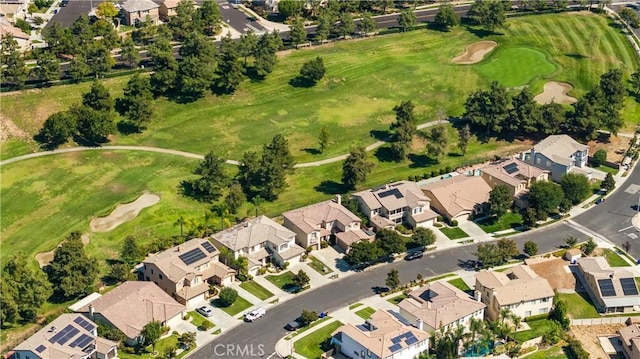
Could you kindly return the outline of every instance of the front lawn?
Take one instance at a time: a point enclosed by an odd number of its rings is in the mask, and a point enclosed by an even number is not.
[[[294,343],[295,352],[307,358],[317,358],[328,349],[322,346],[330,337],[332,333],[343,324],[339,321],[335,321],[307,335]]]
[[[595,169],[608,173],[612,173],[610,174],[615,175],[618,173],[619,169],[617,168],[613,168],[608,166],[602,165],[598,166],[600,167],[595,167]]]
[[[567,302],[568,312],[568,316],[573,319],[596,318],[600,316],[590,299],[586,292],[581,292],[579,293],[559,293],[559,298]]]
[[[469,237],[469,235],[461,229],[458,227],[442,227],[444,228],[440,228],[440,231],[445,234],[448,238],[452,240],[464,238]]]
[[[261,300],[265,300],[275,295],[259,284],[254,281],[247,281],[240,284],[240,287],[253,295]]]
[[[387,299],[387,301],[393,304],[398,305],[398,303],[404,299],[408,298],[408,295],[404,294],[401,294],[389,299]]]
[[[197,327],[198,328],[200,328],[204,322],[209,322],[208,319],[207,319],[197,312],[195,311],[191,311],[187,313],[191,319],[191,323]],[[215,326],[213,325],[213,323],[211,327]]]
[[[266,276],[266,279],[279,288],[285,291],[288,291],[295,287],[293,280],[295,274],[289,271],[283,273],[278,275],[270,275]]]
[[[310,263],[307,263],[309,266],[322,275],[333,272],[333,270],[327,266],[321,261],[315,257],[313,256],[308,256],[311,261]]]
[[[529,321],[525,322],[532,328],[530,330],[518,332],[515,337],[519,343],[541,336],[547,333],[551,330],[551,321],[548,319],[540,319],[538,320]]]
[[[450,283],[450,284],[463,291],[470,291],[471,289],[464,281],[464,280],[460,278],[456,278],[447,282]]]
[[[485,219],[477,222],[476,223],[481,229],[487,233],[491,233],[504,230],[510,229],[514,229],[522,225],[522,215],[519,213],[515,213],[510,212],[506,213],[498,219],[494,218]]]
[[[614,251],[610,249],[603,249],[603,253],[607,261],[611,267],[626,267],[631,265],[623,258]]]
[[[160,340],[155,344],[155,349],[158,355],[152,355],[150,345],[147,352],[139,354],[130,354],[126,353],[122,350],[118,350],[118,357],[124,359],[146,359],[159,358],[170,348],[174,347],[178,348],[178,338],[175,334]],[[194,350],[196,346],[194,344],[188,351],[184,351],[177,355],[176,358],[182,358],[188,353]]]
[[[232,305],[228,307],[224,307],[219,299],[215,299],[212,304],[218,308],[222,309],[226,313],[231,316],[234,316],[243,311],[251,307],[252,304],[245,299],[240,296],[238,296],[236,300]]]
[[[366,307],[354,313],[357,315],[366,320],[370,319],[371,316],[376,310],[370,307]]]

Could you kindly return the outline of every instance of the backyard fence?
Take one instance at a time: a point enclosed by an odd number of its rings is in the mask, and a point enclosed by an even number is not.
[[[575,319],[571,319],[571,325],[574,326],[596,325],[609,324],[618,324],[625,323],[628,317],[601,317],[597,318]]]

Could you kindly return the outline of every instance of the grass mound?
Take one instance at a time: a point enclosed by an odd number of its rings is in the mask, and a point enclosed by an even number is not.
[[[478,72],[488,79],[498,81],[507,87],[514,87],[526,85],[536,78],[552,74],[557,68],[555,65],[548,61],[547,56],[541,51],[532,48],[522,47],[514,47],[510,48],[502,49],[497,50],[493,57],[478,66]]]

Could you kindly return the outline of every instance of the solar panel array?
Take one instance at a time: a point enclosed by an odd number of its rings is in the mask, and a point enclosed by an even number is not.
[[[403,196],[401,192],[396,188],[389,190],[379,193],[378,197],[383,198],[394,195],[396,198],[402,198]]]
[[[197,248],[195,248],[179,256],[180,259],[187,265],[189,265],[207,257],[201,249]]]
[[[412,345],[418,342],[418,340],[414,335],[412,332],[406,332],[402,334],[395,337],[391,338],[391,342],[394,344],[388,348],[393,353],[401,349],[402,349],[402,342],[404,339],[406,346]]]
[[[81,331],[78,329],[71,325],[68,325],[56,334],[51,338],[49,340],[50,343],[56,343],[56,342],[62,345],[63,345],[69,340]]]
[[[37,347],[36,350],[39,353],[41,353],[47,348],[43,345],[41,345]]]
[[[85,347],[89,344],[93,342],[93,337],[86,334],[82,334],[70,344],[70,347],[78,347],[83,348]]]
[[[396,353],[394,352],[398,351],[402,349],[402,346],[399,344],[395,344],[391,346],[390,345],[389,349],[392,353]]]
[[[503,167],[503,168],[508,174],[512,174],[519,171],[517,163],[511,163]]]
[[[603,297],[617,296],[616,295],[615,289],[611,279],[598,279],[597,282]]]
[[[216,251],[215,247],[208,241],[204,241],[206,242],[202,242],[201,245],[210,253],[212,253]]]
[[[88,321],[81,317],[78,317],[73,321],[87,331],[91,332],[95,329],[95,325],[94,325]]]
[[[638,295],[639,293],[634,278],[621,278],[619,279],[624,295],[627,296]]]

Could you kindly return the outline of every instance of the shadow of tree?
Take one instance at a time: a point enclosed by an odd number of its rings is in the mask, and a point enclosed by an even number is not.
[[[416,154],[413,153],[409,154],[408,158],[411,162],[412,163],[408,166],[411,168],[419,168],[428,167],[436,164],[436,162],[428,156],[425,154]]]
[[[381,162],[397,162],[397,160],[393,153],[393,152],[389,146],[381,146],[374,152],[374,156]]]
[[[574,53],[568,53],[564,55],[570,58],[579,60],[588,58],[588,56],[586,55]]]
[[[143,129],[138,127],[138,126],[129,121],[125,120],[122,120],[117,123],[117,129],[121,134],[126,135],[137,133],[141,133]]]
[[[392,135],[390,131],[388,130],[372,130],[369,132],[371,136],[377,140],[382,141],[389,139]]]
[[[320,150],[315,148],[304,148],[301,150],[309,154],[313,155],[317,155],[321,154]]]
[[[290,85],[296,88],[308,88],[313,87],[316,83],[306,78],[301,76],[296,76],[298,77],[293,78],[289,81],[289,85]]]
[[[339,194],[344,194],[348,192],[348,188],[344,184],[331,180],[323,180],[322,182],[314,187],[315,190],[324,194],[332,195]]]

